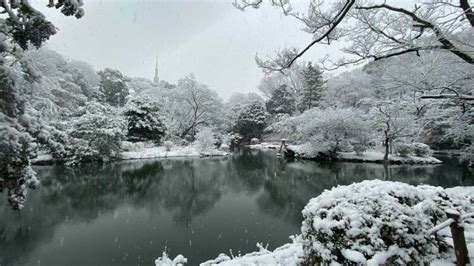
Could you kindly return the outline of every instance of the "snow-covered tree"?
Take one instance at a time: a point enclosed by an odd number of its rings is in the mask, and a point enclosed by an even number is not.
[[[294,96],[286,85],[282,85],[273,92],[271,97],[266,103],[266,108],[269,113],[273,115],[280,114],[288,114],[290,115],[294,113],[296,108],[295,105],[295,100]]]
[[[241,107],[253,103],[255,100],[263,104],[266,102],[259,94],[255,93],[248,93],[246,94],[237,92],[232,94],[224,104],[224,111],[225,115],[224,120],[224,131],[232,132],[233,124],[236,118],[239,113]]]
[[[157,143],[161,143],[166,130],[163,120],[160,113],[160,109],[157,103],[153,103],[144,99],[134,98],[127,103],[124,114],[127,122],[128,136],[132,141],[139,140],[150,140]]]
[[[116,108],[96,102],[89,102],[85,107],[79,108],[77,112],[71,119],[67,126],[67,132],[70,137],[68,151],[68,159],[69,163],[74,164],[92,162],[101,162],[108,161],[117,156],[120,149],[120,145],[125,136],[126,129],[125,122],[119,111]]]
[[[291,141],[295,141],[305,146],[305,153],[315,155],[319,152],[333,152],[344,151],[351,148],[352,145],[361,145],[365,147],[370,143],[373,137],[367,115],[363,112],[354,108],[327,108],[323,109],[317,108],[313,108],[298,116],[289,118],[272,125],[269,129],[285,138]]]
[[[406,110],[406,106],[399,102],[390,102],[386,101],[377,103],[375,107],[370,112],[372,119],[374,129],[381,133],[383,137],[382,141],[385,149],[384,156],[384,160],[388,160],[392,143],[400,139],[414,138],[415,134],[416,124],[415,115]]]
[[[100,78],[99,90],[101,94],[100,97],[101,100],[113,106],[122,106],[126,103],[129,92],[127,84],[128,78],[125,77],[120,71],[108,68],[107,68],[102,71],[99,71],[98,74]]]
[[[259,94],[251,92],[246,94],[244,93],[237,92],[232,94],[224,104],[225,108],[230,109],[235,106],[249,104],[255,101],[260,101],[258,102],[264,103],[264,100]]]
[[[392,4],[382,1],[354,0],[322,1],[310,1],[307,12],[301,12],[292,5],[290,1],[275,1],[271,0],[270,4],[279,8],[285,15],[298,20],[304,25],[303,30],[313,36],[312,41],[302,49],[292,48],[283,49],[271,60],[265,61],[257,58],[257,63],[267,71],[280,71],[291,66],[298,59],[309,50],[318,44],[337,44],[351,57],[340,60],[333,60],[329,62],[333,66],[340,66],[362,62],[368,59],[378,60],[406,54],[418,54],[422,51],[431,50],[443,52],[449,52],[469,64],[474,64],[474,59],[472,46],[468,40],[474,27],[474,12],[468,0],[450,1],[414,1],[409,4],[398,3]],[[259,8],[264,0],[235,0],[234,5],[241,10],[250,7]]]
[[[314,65],[310,62],[303,68],[303,83],[302,98],[300,110],[302,111],[310,109],[314,107],[318,106],[321,99],[325,83],[323,78],[322,73],[318,66]]]
[[[193,139],[197,131],[197,127],[202,126],[220,126],[222,123],[222,109],[223,105],[222,101],[215,91],[209,89],[206,85],[199,83],[193,74],[179,80],[176,88],[168,92],[167,101],[167,105],[169,120],[167,124],[170,128],[171,132],[183,138],[187,135],[190,135]]]
[[[295,98],[300,94],[303,86],[303,71],[305,67],[303,63],[294,63],[291,67],[278,72],[266,73],[264,77],[260,81],[258,88],[267,98],[270,98],[274,90],[278,89],[281,85],[285,85],[289,87],[290,91],[294,94]]]
[[[233,131],[241,135],[247,141],[253,138],[261,138],[263,134],[266,124],[267,114],[266,116],[265,108],[262,103],[257,101],[250,104],[244,105],[234,110],[238,111],[238,115],[236,115],[235,120],[233,126]]]
[[[33,139],[29,133],[29,117],[25,115],[25,102],[20,88],[16,83],[12,66],[21,65],[21,69],[32,82],[38,76],[23,55],[23,51],[31,47],[39,48],[44,42],[57,32],[53,24],[40,12],[36,9],[26,0],[18,1],[0,1],[0,37],[0,148],[0,183],[5,180],[22,184],[35,183],[35,176],[29,165],[29,157],[34,148],[31,144]],[[56,1],[50,0],[48,7],[56,6],[64,15],[69,16],[74,15],[77,19],[83,16],[82,2],[74,0]]]
[[[215,132],[210,128],[206,127],[200,129],[198,133],[196,135],[196,139],[194,143],[200,152],[207,152],[211,150],[216,148],[216,146],[217,140],[215,136]]]

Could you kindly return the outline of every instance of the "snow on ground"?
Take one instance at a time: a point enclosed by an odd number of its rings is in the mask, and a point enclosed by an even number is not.
[[[358,155],[354,152],[338,152],[338,154],[342,160],[348,160],[368,162],[376,162],[383,161],[384,154],[382,152],[374,151],[365,151],[362,155]],[[409,155],[405,157],[400,156],[391,154],[389,157],[389,161],[395,163],[421,164],[438,164],[443,162],[433,157],[425,157],[411,156]]]
[[[277,248],[273,251],[269,251],[260,244],[257,244],[259,251],[254,252],[232,258],[222,253],[216,258],[199,264],[201,266],[221,265],[224,266],[249,265],[275,265],[294,266],[299,265],[299,258],[303,257],[303,246],[300,239],[298,238],[293,240],[293,243],[286,244]],[[181,255],[179,255],[173,260],[169,259],[164,252],[163,256],[155,260],[155,266],[175,266],[182,265],[178,263],[186,262],[185,258]]]
[[[36,158],[32,159],[31,158],[31,163],[34,164],[41,164],[48,163],[54,160],[51,154],[39,154]]]
[[[281,145],[281,143],[271,142],[263,142],[259,144],[248,145],[248,147],[255,149],[261,149],[265,150],[270,149],[274,149],[279,150]]]
[[[378,163],[383,162],[384,153],[379,151],[369,150],[358,156],[355,152],[337,152],[338,158],[333,159],[343,161],[364,162],[374,162]],[[431,156],[427,157],[421,157],[409,155],[405,156],[405,157],[393,154],[390,154],[388,158],[390,163],[401,164],[439,164],[443,162]],[[311,145],[309,144],[302,144],[300,145],[288,145],[288,149],[295,152],[297,157],[305,159],[317,159],[321,152]]]
[[[225,156],[229,153],[220,150],[214,149],[206,151],[199,151],[196,147],[190,146],[178,146],[172,147],[170,151],[166,151],[166,148],[163,146],[157,146],[155,147],[145,147],[132,151],[125,151],[120,153],[119,158],[123,160],[138,159],[162,158],[177,157],[202,157],[221,156]]]

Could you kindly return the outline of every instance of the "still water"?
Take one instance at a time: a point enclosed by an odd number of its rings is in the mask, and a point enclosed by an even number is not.
[[[367,179],[395,180],[413,184],[428,184],[446,187],[474,185],[474,180],[471,170],[457,166],[455,159],[443,158],[447,163],[439,166],[394,166],[386,167],[376,164],[338,163],[325,164],[308,161],[290,161],[276,157],[274,153],[245,149],[229,157],[214,159],[175,159],[126,161],[102,166],[88,165],[72,170],[59,166],[47,166],[35,167],[43,183],[40,188],[30,192],[24,210],[14,211],[8,206],[6,195],[0,194],[0,265],[154,265],[154,261],[165,249],[173,257],[180,253],[188,258],[189,266],[217,257],[221,253],[236,255],[257,250],[256,243],[267,244],[272,249],[289,241],[288,236],[300,233],[301,211],[309,199],[338,184],[349,184]]]

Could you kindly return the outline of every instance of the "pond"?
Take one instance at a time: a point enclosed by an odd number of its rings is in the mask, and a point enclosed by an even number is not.
[[[173,257],[182,252],[189,260],[191,266],[216,257],[220,253],[237,255],[257,250],[255,243],[259,242],[271,249],[290,241],[289,236],[300,232],[301,211],[310,198],[317,196],[323,191],[339,184],[349,184],[369,178],[396,180],[412,184],[428,184],[446,187],[474,185],[474,180],[471,170],[457,166],[455,159],[444,158],[447,164],[435,166],[386,166],[375,164],[340,163],[323,164],[310,161],[288,161],[268,151],[243,149],[233,155],[225,158],[209,159],[175,159],[124,161],[102,166],[88,165],[72,170],[59,166],[48,166],[34,167],[43,182],[39,189],[30,191],[24,209],[16,212],[10,208],[4,191],[0,205],[0,265],[153,265],[155,259],[166,249]]]

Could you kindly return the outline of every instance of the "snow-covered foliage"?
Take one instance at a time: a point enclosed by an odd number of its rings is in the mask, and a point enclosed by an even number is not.
[[[304,68],[302,73],[303,77],[303,87],[301,99],[302,99],[301,104],[300,110],[302,111],[310,109],[320,105],[320,102],[322,95],[324,89],[325,83],[322,76],[322,72],[317,65],[313,65],[310,61]]]
[[[395,148],[395,152],[399,155],[403,157],[407,157],[407,156],[412,154],[413,152],[412,145],[411,145],[407,143],[396,143]]]
[[[175,144],[171,141],[169,140],[164,142],[164,146],[166,150],[167,151],[171,151],[171,150],[174,145]]]
[[[0,12],[2,16],[0,20],[0,146],[0,187],[5,182],[22,184],[37,183],[34,172],[30,169],[29,158],[36,145],[32,144],[34,137],[30,135],[34,129],[29,127],[38,125],[36,121],[31,121],[29,116],[25,113],[26,107],[26,100],[24,94],[25,88],[17,83],[19,73],[23,74],[24,78],[32,82],[39,78],[38,74],[24,55],[24,51],[31,47],[39,48],[47,40],[58,31],[44,15],[26,1],[0,1]],[[64,15],[69,16],[74,15],[77,19],[83,16],[82,2],[74,0],[58,1],[50,0],[48,7],[56,6]],[[11,205],[15,208],[21,208],[21,200],[12,200],[20,203]],[[26,196],[26,192],[20,194]],[[14,192],[11,196],[18,194]]]
[[[282,245],[284,246],[279,247],[272,251],[269,250],[261,244],[257,242],[258,251],[239,256],[233,257],[232,258],[224,254],[220,254],[217,258],[201,263],[200,266],[223,265],[221,266],[251,265],[278,265],[293,266],[300,265],[300,261],[304,254],[300,237],[292,237],[293,243]]]
[[[125,122],[118,112],[112,107],[95,102],[90,102],[84,107],[80,108],[76,114],[72,117],[69,125],[66,131],[70,137],[68,151],[68,159],[70,164],[90,162],[103,162],[117,156],[120,149],[120,145],[125,135]]]
[[[244,140],[248,141],[253,138],[261,138],[261,137],[266,126],[267,115],[264,107],[260,102],[256,101],[250,104],[239,106],[234,108],[236,115],[233,122],[233,132],[237,133],[242,136]]]
[[[142,159],[160,158],[181,157],[210,157],[225,156],[229,154],[225,151],[220,150],[222,149],[216,149],[202,150],[195,146],[190,145],[188,146],[177,146],[168,151],[165,146],[147,145],[141,145],[141,143],[134,143],[134,148],[127,151],[122,151],[118,156],[121,160]]]
[[[266,102],[266,108],[269,113],[273,115],[280,114],[293,114],[296,110],[296,102],[294,93],[292,93],[286,85],[281,85],[280,87],[273,91],[271,98]]]
[[[346,186],[340,186],[324,192],[319,196],[311,200],[303,211],[304,221],[302,227],[302,236],[305,241],[304,247],[306,262],[310,264],[337,262],[343,264],[357,263],[374,265],[389,264],[418,264],[429,263],[438,258],[442,258],[452,252],[450,244],[444,239],[426,233],[437,224],[447,219],[445,212],[449,209],[454,209],[464,214],[474,211],[474,198],[470,195],[447,193],[443,188],[428,186],[412,186],[404,183],[373,180]]]
[[[158,266],[181,266],[187,263],[187,259],[182,255],[178,255],[172,260],[169,258],[166,252],[163,252],[161,257],[157,258],[155,261],[155,265]]]
[[[204,84],[198,82],[195,77],[191,74],[179,80],[176,88],[163,92],[162,97],[165,99],[163,108],[167,111],[166,115],[167,119],[166,123],[169,133],[183,138],[189,134],[193,140],[199,126],[207,126],[220,127],[223,122],[221,113],[223,106],[222,99],[218,96],[216,92],[210,89]]]
[[[99,98],[104,102],[109,104],[113,106],[123,106],[127,101],[127,97],[129,94],[129,90],[127,84],[128,79],[124,76],[122,74],[120,71],[108,68],[107,68],[102,71],[99,71],[98,74],[100,77],[99,91],[101,93]]]
[[[207,152],[212,150],[216,148],[216,144],[217,140],[215,136],[215,132],[210,128],[204,127],[206,128],[201,128],[197,134],[196,135],[196,139],[194,143],[194,144],[200,151]]]
[[[342,108],[327,108],[325,109],[313,108],[298,116],[287,119],[272,125],[269,129],[292,141],[295,141],[303,144],[301,152],[312,154],[316,154],[319,152],[332,151],[334,152],[341,151],[352,144],[367,146],[372,138],[370,129],[370,125],[367,121],[367,116],[362,112],[353,108],[340,109]]]
[[[474,22],[469,1],[460,1],[453,3],[449,1],[411,1],[407,3],[396,2],[392,3],[360,0],[348,1],[338,0],[326,1],[322,0],[309,2],[304,5],[296,4],[292,1],[234,0],[234,6],[242,10],[253,8],[259,8],[264,2],[268,2],[286,16],[297,19],[302,25],[302,30],[311,35],[313,41],[309,44],[304,44],[297,48],[289,47],[279,50],[274,56],[267,59],[256,58],[257,64],[266,72],[274,72],[283,70],[290,66],[309,51],[317,49],[318,44],[334,45],[347,55],[345,56],[335,53],[326,56],[322,61],[326,67],[331,68],[360,64],[367,60],[378,60],[395,57],[406,54],[413,57],[424,51],[435,51],[439,53],[448,53],[469,64],[474,64],[472,41],[472,31],[474,27]]]
[[[160,110],[159,105],[142,98],[135,98],[128,101],[125,107],[124,115],[127,122],[128,138],[132,141],[139,141],[150,140],[157,143],[161,143],[166,130]]]

